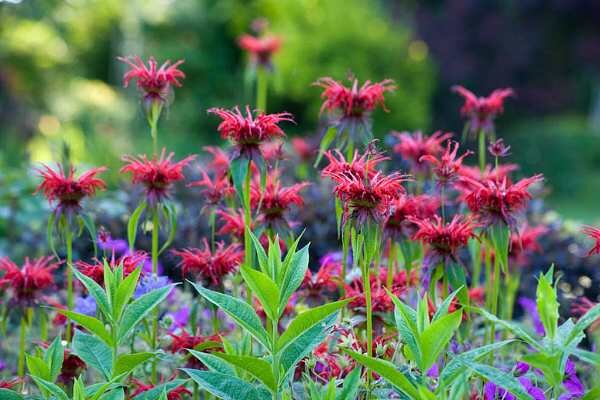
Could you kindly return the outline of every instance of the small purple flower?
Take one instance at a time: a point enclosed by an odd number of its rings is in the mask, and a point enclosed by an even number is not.
[[[188,323],[191,313],[190,308],[186,306],[183,306],[176,311],[166,314],[171,320],[172,322],[169,328],[169,332],[173,332],[178,329],[182,329],[186,327]]]
[[[6,365],[4,361],[0,359],[0,372],[6,369]]]
[[[560,396],[559,395],[559,400],[573,400],[581,398],[585,393],[585,388],[583,384],[579,379],[576,374],[576,369],[575,365],[571,360],[567,360],[565,368],[566,379],[563,382],[563,387],[568,391]]]
[[[515,374],[519,376],[526,374],[529,370],[530,368],[529,364],[526,363],[521,361],[518,361],[515,367]]]
[[[438,378],[439,376],[439,367],[438,363],[434,363],[432,367],[427,371],[427,376],[431,378]]]
[[[546,397],[543,390],[533,385],[533,384],[530,379],[529,379],[525,377],[521,377],[519,378],[518,379],[521,384],[525,389],[529,395],[531,395],[534,400],[546,400]]]
[[[75,299],[74,311],[88,316],[95,316],[97,311],[97,307],[95,299],[91,296],[80,296]]]
[[[537,308],[536,302],[534,300],[524,297],[520,297],[518,301],[521,306],[524,310],[526,314],[529,314],[532,320],[536,333],[541,336],[545,336],[545,330],[540,318]]]
[[[138,298],[142,296],[147,293],[151,292],[152,290],[159,289],[166,286],[170,283],[169,278],[165,276],[160,276],[146,275],[140,280],[136,289],[134,293],[134,298]]]
[[[111,255],[113,254],[119,256],[124,254],[128,252],[128,245],[126,241],[122,239],[113,239],[110,234],[110,233],[103,229],[101,229],[98,235],[97,240],[98,247],[105,252]]]

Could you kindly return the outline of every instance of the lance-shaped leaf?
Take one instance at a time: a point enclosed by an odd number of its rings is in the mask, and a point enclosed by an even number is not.
[[[139,205],[132,214],[129,220],[128,225],[128,241],[130,250],[133,250],[135,247],[135,243],[139,221],[140,218],[147,206],[146,201],[139,203]]]
[[[514,334],[521,339],[534,348],[539,351],[543,350],[541,345],[529,334],[519,326],[511,322],[499,319],[496,316],[481,308],[475,308],[471,308],[480,314],[487,319],[497,324],[502,326]]]
[[[410,358],[419,365],[421,358],[421,352],[420,345],[418,340],[417,319],[415,310],[414,310],[405,304],[389,291],[387,291],[395,306],[394,316],[395,318],[397,328],[400,335],[400,340],[405,343],[410,353]]]
[[[461,323],[462,315],[462,311],[457,311],[440,318],[427,327],[419,338],[420,346],[422,350],[422,355],[420,367],[421,371],[426,372],[431,368],[447,345]]]
[[[292,247],[288,252],[286,259],[283,264],[284,268],[279,303],[280,308],[283,309],[287,304],[291,296],[299,287],[305,277],[309,262],[309,245],[307,245],[297,252],[293,250],[300,240],[300,236]],[[294,253],[289,253],[290,251],[294,251]]]
[[[110,303],[105,291],[99,284],[73,267],[72,269],[75,276],[85,287],[90,295],[94,298],[98,307],[107,319],[112,319]]]
[[[277,392],[277,382],[276,382],[272,372],[270,363],[262,359],[250,356],[244,356],[221,353],[215,353],[215,356],[220,358],[232,365],[248,373],[252,376],[257,379],[273,392]]]
[[[177,213],[174,204],[167,203],[162,206],[162,211],[168,222],[168,231],[169,233],[166,240],[161,247],[158,254],[161,254],[171,245],[175,238],[177,227]]]
[[[69,400],[67,394],[60,387],[53,383],[38,377],[33,376],[32,378],[40,389],[46,391],[50,393],[58,400]]]
[[[45,352],[44,355],[44,360],[49,369],[50,377],[50,381],[55,381],[60,373],[62,366],[64,358],[64,350],[63,346],[61,342],[61,337],[57,336]]]
[[[119,325],[118,334],[119,344],[124,340],[132,329],[161,302],[167,297],[174,285],[166,285],[168,286],[153,290],[143,295],[133,302],[128,305],[123,312],[123,316]]]
[[[536,294],[536,301],[538,312],[546,333],[546,336],[552,339],[556,336],[559,313],[558,311],[559,307],[556,291],[552,284],[553,278],[553,268],[552,268],[545,274],[540,274]]]
[[[121,317],[126,304],[130,301],[138,283],[139,278],[141,271],[141,267],[139,266],[121,282],[119,284],[116,290],[114,301],[112,309],[112,315],[114,320],[118,321]]]
[[[113,357],[111,348],[107,346],[104,342],[100,340],[95,336],[86,334],[76,329],[73,341],[73,348],[76,354],[87,364],[95,369],[103,375],[105,379],[109,380],[112,374]]]
[[[231,296],[207,289],[195,283],[190,282],[201,296],[224,311],[228,315],[239,325],[245,329],[257,340],[268,349],[272,348],[269,337],[263,326],[260,318],[252,307],[245,302]]]
[[[504,389],[508,391],[515,396],[519,400],[534,400],[532,398],[518,380],[511,375],[497,369],[493,367],[475,362],[465,362],[461,361],[462,366],[471,370],[476,374]]]
[[[142,352],[138,353],[126,354],[119,355],[117,359],[115,365],[115,370],[113,373],[113,377],[126,373],[133,371],[136,367],[152,358],[155,354],[148,352]]]
[[[156,400],[159,395],[165,390],[168,392],[186,383],[186,380],[182,379],[175,379],[162,384],[159,384],[152,388],[139,394],[132,399],[135,400]]]
[[[246,283],[262,304],[264,310],[269,319],[275,321],[279,320],[280,315],[279,310],[279,299],[280,295],[279,290],[275,283],[266,274],[262,272],[243,265],[240,269],[241,275]]]
[[[7,400],[24,400],[23,396],[16,392],[8,389],[0,388],[0,399]]]
[[[112,346],[112,338],[102,322],[96,318],[82,314],[67,310],[57,308],[56,311],[64,315],[73,321],[80,325],[86,329],[90,332],[93,333],[104,342],[108,347]]]
[[[193,356],[199,360],[211,371],[218,372],[226,375],[237,376],[235,368],[221,358],[213,354],[209,353],[204,353],[196,350],[188,349],[188,350]]]
[[[586,329],[593,323],[600,318],[600,302],[586,312],[577,322],[567,342],[568,343],[573,340],[582,332]]]
[[[266,400],[271,398],[269,391],[263,392],[259,391],[255,386],[237,377],[211,371],[203,371],[183,368],[182,370],[186,373],[202,388],[223,400]]]

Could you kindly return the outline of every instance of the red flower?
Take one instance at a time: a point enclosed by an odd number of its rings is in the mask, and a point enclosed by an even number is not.
[[[122,256],[115,260],[114,255],[108,263],[109,267],[114,270],[121,265],[123,266],[123,274],[125,278],[132,273],[137,268],[144,265],[144,264],[148,259],[148,254],[142,251],[137,251],[132,254],[127,254]],[[93,280],[100,285],[104,285],[104,262],[96,259],[94,263],[89,263],[82,261],[78,261],[75,263],[79,271]]]
[[[352,86],[348,87],[337,81],[329,77],[323,77],[316,81],[315,85],[324,88],[321,98],[325,100],[322,105],[321,110],[333,111],[340,112],[343,116],[348,117],[360,118],[366,113],[372,112],[376,107],[380,106],[387,111],[384,102],[384,93],[394,91],[396,87],[390,78],[374,84],[367,80],[360,88],[357,79],[350,79]]]
[[[503,139],[499,138],[488,146],[488,150],[492,156],[497,157],[505,157],[509,155],[510,155],[510,150],[511,146],[505,144]]]
[[[229,170],[230,164],[228,155],[220,148],[215,146],[206,146],[202,149],[211,154],[212,158],[211,162],[208,165],[209,169],[215,173],[215,175],[219,176],[226,175]]]
[[[184,179],[183,170],[196,156],[189,156],[178,162],[173,162],[174,153],[172,151],[167,157],[165,149],[163,149],[159,158],[148,159],[146,155],[141,155],[137,157],[127,155],[122,158],[127,164],[119,171],[122,173],[130,172],[132,175],[132,183],[136,184],[140,183],[145,186],[147,202],[152,206],[163,201],[169,197],[171,188],[174,183]]]
[[[78,356],[72,353],[68,348],[64,350],[63,362],[58,380],[64,384],[67,385],[71,384],[87,367],[86,363]]]
[[[433,219],[424,219],[410,218],[410,220],[418,226],[418,230],[413,236],[413,240],[418,240],[430,247],[424,263],[428,266],[432,266],[448,258],[455,260],[457,250],[467,245],[468,240],[475,237],[473,230],[475,226],[470,218],[459,215],[455,215],[450,223],[444,223],[437,214]]]
[[[600,254],[600,228],[598,228],[591,226],[584,226],[582,232],[588,236],[595,241],[595,243],[588,253],[588,257],[589,256],[596,254]]]
[[[260,112],[254,117],[249,106],[246,106],[246,116],[244,116],[237,106],[233,110],[228,110],[221,108],[212,108],[207,111],[218,116],[223,120],[217,128],[223,139],[230,139],[236,145],[236,153],[233,158],[241,156],[251,159],[253,159],[261,155],[260,150],[260,144],[266,141],[285,136],[284,131],[278,126],[283,121],[294,122],[292,115],[286,112],[273,114],[267,114]]]
[[[329,262],[320,266],[317,272],[313,272],[309,269],[306,271],[304,279],[299,290],[300,295],[310,304],[321,304],[328,299],[331,295],[336,293],[340,282],[340,278],[341,264],[334,262]]]
[[[304,162],[309,162],[316,153],[318,149],[308,140],[304,138],[299,137],[295,137],[291,139],[291,144],[295,154],[297,155],[300,160]]]
[[[465,101],[460,111],[463,116],[469,119],[469,125],[468,130],[475,135],[481,131],[485,132],[489,132],[493,131],[493,121],[495,117],[503,112],[504,100],[508,97],[514,95],[514,91],[510,88],[500,89],[495,90],[487,97],[477,97],[475,94],[461,86],[453,86],[451,90],[462,96]]]
[[[216,234],[220,235],[231,235],[236,238],[240,239],[244,237],[245,229],[244,217],[244,213],[243,209],[229,209],[225,210],[216,210],[217,215],[223,223],[223,224]],[[254,227],[249,227],[252,229]]]
[[[247,51],[250,55],[252,62],[266,68],[271,68],[272,66],[271,62],[272,56],[275,53],[280,49],[282,42],[281,38],[274,36],[255,37],[244,33],[238,40],[238,43],[241,49]]]
[[[527,265],[528,261],[528,254],[543,251],[538,241],[539,238],[548,232],[548,228],[543,225],[532,227],[526,223],[519,232],[513,232],[511,235],[510,252],[509,254],[516,264],[523,266]]]
[[[187,352],[188,349],[193,349],[197,346],[204,343],[211,342],[216,342],[220,343],[221,339],[219,335],[207,336],[200,336],[190,335],[187,331],[182,331],[179,335],[169,333],[172,339],[170,350],[173,353],[182,353]]]
[[[439,198],[426,195],[411,196],[409,195],[403,195],[393,200],[391,204],[391,213],[388,217],[385,224],[384,229],[386,236],[397,239],[405,238],[413,235],[417,227],[409,218],[426,219],[433,218],[440,206],[440,202]]]
[[[192,394],[185,386],[181,385],[170,390],[167,394],[167,400],[182,400]],[[130,398],[133,399],[138,395],[149,390],[154,389],[155,385],[151,383],[145,384],[141,381],[132,377],[132,382],[137,386],[136,390],[130,395]],[[172,380],[176,377],[174,376],[168,380]]]
[[[182,87],[182,83],[178,80],[185,78],[185,74],[177,68],[185,61],[180,60],[171,65],[170,61],[166,61],[159,69],[158,64],[154,57],[150,57],[148,61],[147,67],[139,56],[132,57],[116,57],[121,61],[129,65],[131,68],[123,77],[123,86],[127,88],[131,80],[136,80],[138,88],[144,96],[145,103],[146,101],[148,106],[153,100],[166,101],[172,86]]]
[[[177,251],[177,250],[172,251],[173,254],[181,258],[181,260],[178,265],[181,269],[183,275],[190,273],[206,281],[215,286],[220,285],[224,276],[233,272],[238,268],[243,259],[243,252],[238,244],[230,244],[227,248],[223,242],[217,242],[215,250],[211,250],[210,246],[206,238],[203,241],[203,249],[193,248],[189,248]]]
[[[518,182],[513,184],[509,182],[507,178],[501,180],[487,179],[483,181],[469,180],[472,187],[465,195],[465,200],[470,210],[478,215],[480,222],[489,225],[498,222],[502,222],[514,229],[516,222],[515,214],[524,210],[528,202],[532,198],[527,189],[533,184],[543,180],[542,174],[523,179]]]
[[[260,213],[260,221],[270,227],[275,229],[280,228],[288,228],[289,224],[286,220],[285,215],[291,208],[294,204],[299,207],[303,205],[304,201],[299,192],[309,185],[308,181],[285,187],[281,185],[278,171],[273,171],[267,175],[266,183],[261,191],[261,184],[259,180],[254,180],[250,189],[250,201],[253,208],[258,208]]]
[[[416,172],[425,172],[427,169],[427,164],[421,159],[425,156],[437,157],[442,151],[442,143],[451,137],[453,133],[438,131],[429,136],[425,135],[419,131],[413,133],[405,132],[394,132],[393,135],[398,138],[399,142],[393,146],[393,151],[411,164],[411,168]]]
[[[284,148],[284,142],[279,140],[273,140],[275,141],[266,142],[260,145],[260,150],[265,160],[269,165],[273,165],[280,161],[287,159],[287,154]]]
[[[106,171],[106,167],[93,168],[75,178],[75,169],[71,166],[67,175],[62,166],[57,163],[57,170],[52,170],[49,166],[44,165],[37,171],[43,180],[37,188],[35,193],[42,191],[44,195],[48,200],[50,204],[56,203],[55,208],[55,212],[58,216],[64,213],[70,214],[79,212],[81,208],[80,204],[83,199],[95,195],[97,190],[105,189],[106,185],[104,181],[96,176],[100,173]]]
[[[51,287],[54,283],[52,272],[57,269],[60,264],[57,262],[53,262],[53,257],[49,256],[31,260],[27,257],[22,267],[20,268],[8,258],[0,258],[0,271],[4,271],[4,275],[0,279],[0,287],[7,285],[12,289],[11,299],[20,305],[29,306],[35,303],[39,297],[40,292]]]
[[[0,389],[11,389],[22,382],[22,379],[20,378],[11,378],[13,379],[4,380],[0,380]]]
[[[593,302],[586,297],[582,296],[575,299],[571,305],[571,314],[577,317],[581,317],[587,313],[591,309],[597,305],[597,303]],[[592,332],[600,328],[600,318],[594,321],[590,326],[589,331]]]
[[[335,180],[335,177],[342,175],[350,175],[361,179],[366,177],[371,178],[375,175],[376,172],[375,167],[380,163],[390,158],[380,153],[371,153],[367,152],[359,156],[357,149],[354,153],[352,160],[349,163],[338,149],[332,151],[325,151],[324,156],[328,159],[329,163],[322,171],[321,174],[324,177],[329,177]]]
[[[460,187],[470,187],[469,180],[484,181],[488,179],[501,180],[509,177],[511,173],[519,169],[519,166],[515,164],[504,164],[492,169],[491,165],[486,165],[485,169],[482,172],[479,167],[462,165],[458,172],[461,178],[467,178],[455,183]]]
[[[447,141],[446,149],[439,159],[432,155],[421,156],[420,161],[425,161],[430,163],[434,166],[433,170],[438,180],[438,184],[445,185],[455,180],[457,177],[463,161],[465,157],[474,154],[470,151],[466,151],[464,154],[457,158],[457,154],[459,147],[459,142]]]
[[[208,204],[212,206],[218,205],[223,199],[230,198],[235,194],[235,190],[231,184],[227,175],[215,176],[213,181],[205,170],[201,169],[200,172],[202,176],[202,179],[188,184],[188,187],[204,187],[202,194],[205,198]]]

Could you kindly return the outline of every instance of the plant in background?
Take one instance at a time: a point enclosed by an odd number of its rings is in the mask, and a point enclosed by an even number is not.
[[[290,382],[297,364],[317,345],[328,335],[336,319],[337,312],[351,300],[344,300],[313,308],[301,313],[292,320],[282,333],[279,329],[280,320],[290,298],[303,282],[308,266],[308,245],[296,251],[300,238],[296,240],[282,259],[278,238],[269,242],[267,253],[258,239],[251,232],[250,236],[256,251],[259,269],[255,269],[251,266],[243,265],[240,269],[244,281],[258,299],[266,315],[266,328],[251,305],[232,296],[214,291],[197,284],[193,284],[201,296],[224,311],[242,330],[242,343],[248,343],[253,340],[260,344],[260,356],[249,352],[248,347],[236,348],[230,343],[224,343],[224,352],[208,354],[191,350],[189,351],[208,367],[208,371],[183,369],[198,385],[217,397],[230,400],[237,399],[274,399],[291,398],[289,392]]]

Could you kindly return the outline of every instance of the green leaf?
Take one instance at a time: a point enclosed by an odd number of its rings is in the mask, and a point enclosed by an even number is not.
[[[433,316],[432,321],[436,321],[437,320],[441,317],[446,315],[453,300],[457,295],[463,288],[462,286],[461,286],[448,296],[439,307],[436,311]]]
[[[129,220],[127,229],[128,233],[128,241],[130,250],[133,250],[135,247],[135,243],[137,231],[139,220],[147,205],[145,201],[142,201],[138,206],[132,214]]]
[[[166,240],[160,249],[158,253],[159,255],[163,253],[171,244],[175,238],[177,226],[177,214],[174,205],[170,204],[163,204],[163,211],[169,222],[169,226],[168,230],[169,234]]]
[[[138,352],[140,353],[125,354],[118,356],[115,365],[116,367],[112,377],[116,376],[133,371],[137,366],[141,364],[154,357],[154,354],[149,352]]]
[[[531,346],[537,350],[542,351],[542,347],[535,339],[519,326],[513,323],[508,321],[502,320],[498,318],[484,309],[474,307],[473,310],[480,314],[485,318],[497,324],[502,326],[511,332]]]
[[[55,381],[60,373],[62,366],[64,358],[64,349],[61,342],[61,337],[57,336],[45,352],[44,356],[44,360],[49,369],[49,381]]]
[[[243,265],[240,269],[241,274],[244,280],[251,290],[257,296],[263,307],[268,318],[274,321],[278,321],[280,316],[279,301],[280,295],[279,290],[275,283],[266,274],[262,272]]]
[[[73,341],[73,348],[75,352],[84,362],[98,371],[107,379],[110,379],[113,362],[112,349],[96,337],[91,335],[88,335],[76,329]]]
[[[85,400],[85,387],[83,383],[82,378],[80,375],[74,382],[73,387],[73,392],[72,399],[75,400]]]
[[[510,375],[493,367],[475,362],[465,362],[461,361],[462,366],[471,370],[476,374],[486,379],[507,390],[512,394],[517,397],[518,400],[533,400],[531,396],[526,391],[517,379]]]
[[[49,248],[56,257],[59,258],[55,247],[54,240],[54,230],[56,219],[56,215],[53,211],[49,217],[47,225],[47,229],[46,233],[48,245]]]
[[[309,262],[309,245],[305,245],[301,250],[292,254],[289,264],[284,263],[286,266],[283,277],[280,296],[278,303],[281,311],[285,308],[291,296],[299,287],[305,277]],[[300,238],[300,236],[296,241],[296,245]]]
[[[32,378],[40,389],[40,390],[44,390],[50,393],[55,396],[56,400],[69,400],[67,395],[60,387],[53,383],[38,377],[32,376]]]
[[[107,392],[100,397],[100,400],[124,400],[125,396],[123,388],[117,388]]]
[[[93,249],[94,255],[95,257],[97,254],[97,237],[96,228],[93,220],[90,215],[84,214],[80,214],[79,218],[80,218],[83,224],[88,232],[90,236],[91,241],[93,245]]]
[[[344,350],[348,355],[356,361],[382,377],[397,390],[401,393],[407,395],[412,399],[416,399],[420,398],[417,389],[405,375],[396,369],[395,365],[388,361],[374,358],[349,350]]]
[[[111,319],[112,317],[110,310],[111,309],[107,295],[103,288],[96,282],[94,280],[83,274],[75,268],[72,268],[73,272],[75,276],[85,287],[89,293],[95,300],[99,308],[106,318]]]
[[[260,241],[255,234],[249,231],[250,236],[253,243],[253,247],[256,252],[258,258],[259,266],[262,272],[266,274],[269,273],[268,259],[264,249]]]
[[[222,359],[213,354],[209,353],[204,353],[196,350],[188,349],[188,350],[192,355],[203,363],[208,369],[212,371],[221,373],[226,375],[237,376],[236,370],[232,366]]]
[[[600,399],[600,386],[596,386],[596,387],[588,391],[581,399],[582,400],[595,400]]]
[[[337,135],[337,128],[333,126],[328,128],[323,137],[320,143],[319,150],[317,157],[313,166],[316,168],[319,164],[325,152],[333,141]]]
[[[419,366],[422,372],[425,373],[431,368],[447,345],[462,321],[462,311],[457,311],[446,315],[433,322],[430,326],[426,328],[419,339],[422,356],[421,362]]]
[[[494,253],[500,262],[503,271],[505,272],[508,267],[508,256],[510,240],[510,232],[508,227],[504,224],[493,224],[490,228],[489,233],[491,241],[495,251]]]
[[[102,322],[96,318],[64,309],[57,308],[56,311],[64,315],[73,321],[87,329],[90,332],[95,334],[99,338],[106,344],[110,347],[112,344],[112,340],[111,336],[107,330]]]
[[[167,297],[174,285],[166,285],[168,286],[153,290],[143,295],[133,302],[131,303],[125,308],[122,319],[119,326],[118,342],[121,343],[127,336],[132,329],[147,315],[159,304]]]
[[[182,370],[190,376],[198,385],[212,394],[224,400],[266,400],[271,398],[262,396],[255,386],[236,377],[212,371],[203,371],[183,368]]]
[[[266,348],[271,349],[270,339],[262,324],[261,320],[251,306],[245,302],[231,296],[207,289],[196,283],[190,282],[202,297],[223,310],[227,314],[239,325],[245,329]]]
[[[276,382],[272,372],[270,363],[262,359],[250,356],[244,356],[221,353],[215,353],[215,356],[224,360],[232,365],[245,371],[260,381],[273,392],[277,392],[277,382]]]
[[[557,298],[556,290],[552,284],[552,276],[553,268],[551,268],[548,274],[540,274],[537,287],[536,298],[537,307],[540,319],[545,329],[546,336],[553,340],[556,335],[559,312],[558,313],[559,305]]]
[[[552,355],[540,352],[541,353],[530,353],[522,356],[522,361],[528,363],[531,367],[539,369],[544,373],[544,377],[548,384],[552,386],[560,384],[563,380],[564,373],[561,370],[561,358],[559,354],[555,355]]]
[[[147,391],[143,392],[139,394],[132,399],[136,400],[156,400],[159,395],[165,390],[168,392],[186,383],[186,380],[180,379],[175,379],[162,384],[159,384]]]
[[[581,360],[585,362],[589,363],[593,365],[600,366],[600,354],[596,353],[597,352],[592,352],[581,349],[574,349],[573,354]]]
[[[597,304],[584,314],[576,323],[572,333],[567,341],[567,343],[575,339],[578,334],[584,331],[593,323],[600,318],[600,303]]]
[[[354,400],[357,398],[357,394],[360,387],[360,380],[361,368],[354,368],[344,379],[342,389],[335,398],[337,400]]]
[[[242,204],[246,204],[244,197],[244,184],[247,174],[248,174],[249,162],[246,158],[238,157],[230,162],[230,170],[235,189],[239,196]]]
[[[35,356],[26,354],[26,362],[28,370],[31,376],[40,378],[45,379],[50,379],[50,371],[47,364],[42,358]]]
[[[346,305],[352,299],[345,299],[313,308],[299,314],[288,326],[282,335],[278,339],[276,347],[276,353],[281,352],[287,345],[291,343],[305,332],[318,324],[323,322],[326,318],[335,313]]]
[[[410,352],[410,358],[418,364],[419,364],[421,359],[421,353],[420,344],[418,340],[419,335],[416,323],[416,312],[411,308],[400,300],[388,290],[386,289],[395,306],[394,316],[395,318],[397,328],[400,335],[400,340],[408,346],[407,348]]]
[[[24,400],[24,398],[18,393],[14,391],[8,389],[0,388],[0,399],[5,400]]]
[[[125,305],[130,301],[138,283],[139,278],[141,271],[141,266],[138,266],[135,270],[124,279],[118,286],[115,295],[112,312],[113,319],[117,322],[121,318]]]

